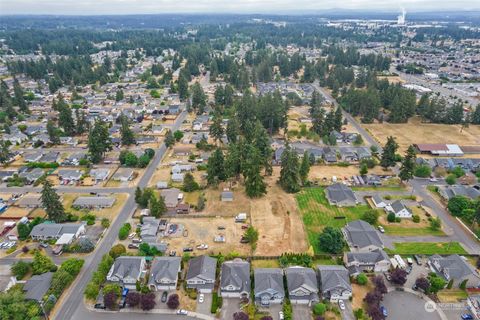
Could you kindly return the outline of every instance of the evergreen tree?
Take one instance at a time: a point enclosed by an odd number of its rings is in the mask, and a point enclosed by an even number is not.
[[[294,193],[300,191],[300,183],[299,168],[298,157],[295,151],[291,149],[290,145],[287,143],[284,151],[281,157],[281,169],[279,182],[282,187],[286,192],[290,193]]]
[[[116,93],[115,99],[117,102],[123,100],[124,98],[124,93],[122,89],[119,89]]]
[[[65,213],[64,208],[61,201],[59,196],[53,188],[51,183],[49,180],[45,180],[41,194],[41,198],[42,206],[45,210],[49,219],[57,223],[66,221],[67,217]]]
[[[225,101],[224,96],[225,98],[225,94],[224,87],[220,85],[219,84],[216,88],[214,95],[215,100],[215,104],[218,105],[224,105]]]
[[[219,112],[215,112],[214,116],[213,117],[213,121],[210,127],[210,133],[216,142],[220,141],[224,133],[224,129],[222,124],[223,120],[221,115]]]
[[[258,120],[255,124],[253,135],[253,143],[255,147],[256,147],[260,154],[260,161],[261,161],[260,165],[263,165],[265,169],[265,173],[268,175],[271,175],[273,171],[272,164],[272,159],[273,151],[270,145],[270,139],[266,130]]]
[[[231,85],[229,85],[227,84],[224,89],[224,105],[227,107],[229,107],[233,105],[234,90]]]
[[[201,114],[205,111],[206,103],[206,96],[201,86],[197,81],[192,87],[192,108],[196,110],[197,114]]]
[[[219,181],[224,181],[226,177],[225,172],[224,161],[224,157],[221,149],[217,148],[210,157],[208,161],[207,170],[207,183],[210,185],[216,184]]]
[[[101,120],[97,120],[92,128],[89,133],[88,142],[88,147],[89,151],[90,159],[93,163],[99,163],[103,157],[106,152],[112,149],[112,144],[109,132],[107,127],[105,123]]]
[[[28,106],[24,98],[24,93],[23,89],[18,81],[15,77],[14,82],[14,97],[15,103],[19,108],[20,111],[24,113],[28,113],[29,111]]]
[[[402,161],[402,163],[399,174],[399,178],[403,181],[406,181],[410,180],[413,176],[414,171],[416,162],[416,153],[414,147],[410,145],[407,150],[405,155]]]
[[[340,132],[342,127],[343,121],[342,110],[340,106],[336,108],[333,124],[333,129],[334,129],[339,132]]]
[[[165,138],[165,144],[167,148],[169,148],[175,144],[175,140],[174,136],[171,131],[172,130],[168,130],[168,131]]]
[[[153,217],[158,218],[167,211],[167,209],[163,198],[161,195],[158,199],[153,192],[150,197],[149,204],[150,213]]]
[[[308,179],[308,175],[310,170],[310,159],[308,151],[305,151],[303,156],[299,171],[300,178],[302,182],[303,185],[305,185]]]
[[[75,133],[75,123],[73,119],[72,111],[71,109],[62,97],[58,100],[57,105],[57,109],[59,113],[58,123],[59,125],[67,136],[73,136]]]
[[[133,131],[130,129],[129,122],[128,118],[123,114],[121,114],[120,117],[121,128],[120,129],[121,139],[122,145],[128,145],[135,144],[136,142]]]
[[[178,91],[180,100],[182,100],[182,101],[188,98],[189,96],[188,84],[188,80],[184,73],[180,72],[178,80]]]
[[[10,158],[9,143],[8,144],[6,140],[0,140],[0,163],[5,165]]]
[[[239,126],[238,121],[236,118],[233,118],[229,119],[226,130],[227,140],[228,138],[229,143],[235,143],[237,142],[237,138],[240,133],[239,130]]]
[[[230,143],[228,146],[228,152],[225,161],[225,172],[227,177],[231,178],[239,176],[242,171],[242,157],[241,153],[242,143],[238,142],[239,143]]]
[[[311,114],[312,122],[312,131],[321,136],[325,134],[324,126],[325,110],[321,107],[316,107]]]
[[[380,163],[382,167],[386,169],[389,167],[395,166],[396,154],[397,148],[398,150],[398,145],[396,142],[394,137],[391,136],[387,138],[387,142],[383,150]]]
[[[60,134],[55,124],[52,120],[48,120],[47,125],[47,132],[49,136],[50,142],[55,145],[60,144]]]
[[[259,151],[254,147],[250,145],[248,151],[246,160],[245,165],[243,169],[245,178],[245,187],[247,195],[251,198],[256,198],[261,196],[266,193],[266,185],[260,173],[260,165],[261,161]]]
[[[474,124],[480,124],[480,104],[478,104],[475,108],[475,110],[471,118],[471,123]]]
[[[89,124],[87,120],[86,119],[85,112],[82,110],[81,112],[80,109],[76,109],[75,111],[76,123],[76,133],[81,135],[88,131]]]

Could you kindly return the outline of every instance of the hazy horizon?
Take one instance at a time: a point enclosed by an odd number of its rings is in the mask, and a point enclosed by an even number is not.
[[[387,13],[400,12],[403,7],[407,12],[435,12],[454,11],[458,12],[465,11],[480,10],[480,1],[474,0],[447,1],[443,0],[406,0],[393,4],[380,0],[354,0],[339,2],[335,0],[323,0],[319,1],[301,0],[294,1],[290,0],[234,0],[230,1],[220,0],[185,0],[180,3],[172,0],[161,0],[153,2],[146,0],[104,0],[100,1],[88,0],[61,0],[57,1],[51,0],[1,0],[0,5],[0,15],[127,15],[150,14],[312,14],[337,10]]]

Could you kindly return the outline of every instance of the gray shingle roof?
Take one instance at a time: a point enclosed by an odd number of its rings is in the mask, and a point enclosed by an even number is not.
[[[47,272],[42,274],[33,276],[24,284],[23,289],[25,292],[25,298],[29,300],[35,300],[40,301],[50,288],[51,282],[53,276],[53,272]]]
[[[186,276],[186,280],[198,277],[207,280],[215,279],[215,276],[217,260],[205,255],[203,255],[198,257],[192,258],[189,263],[189,268]]]
[[[473,274],[480,278],[480,277],[476,271],[473,266],[472,266],[461,257],[457,253],[449,256],[443,257],[438,255],[434,255],[429,258],[433,265],[435,269],[440,272],[444,272],[446,271],[451,279],[461,279],[465,277]],[[436,266],[433,262],[439,263],[440,267],[439,271]]]
[[[391,204],[391,206],[394,212],[397,213],[405,209],[408,209],[406,210],[411,211],[399,200],[397,200]]]
[[[232,285],[241,289],[238,290],[243,291],[250,292],[250,282],[251,284],[250,275],[250,264],[247,262],[240,259],[236,259],[232,261],[223,262],[221,270],[221,277],[220,282],[222,288]]]
[[[154,284],[161,283],[161,281],[166,279],[170,282],[176,282],[178,277],[178,273],[180,268],[181,258],[179,257],[156,257],[153,261],[153,263],[151,268],[149,280],[149,284]]]
[[[346,201],[354,203],[358,201],[354,193],[349,187],[345,185],[340,183],[337,183],[330,186],[326,189],[328,199],[335,202],[341,202]]]
[[[58,237],[64,234],[75,234],[81,226],[85,224],[84,222],[82,223],[67,223],[63,224],[51,223],[42,223],[34,226],[29,236],[36,237]]]
[[[318,292],[318,287],[316,275],[313,269],[309,268],[299,267],[290,267],[285,270],[287,281],[287,285],[289,292],[290,292],[299,288],[302,287],[312,292]]]
[[[81,207],[86,206],[91,206],[110,207],[114,205],[115,199],[114,197],[108,197],[98,196],[94,197],[86,196],[80,196],[73,202],[73,206],[77,206]]]
[[[381,248],[383,247],[383,242],[375,229],[371,225],[366,222],[362,220],[356,220],[347,224],[344,228],[345,233],[347,237],[347,241],[351,243],[355,247],[361,249],[371,245]]]
[[[144,260],[144,257],[126,256],[121,256],[116,259],[113,265],[113,271],[111,275],[120,278],[118,279],[123,279],[127,277],[138,278],[142,271],[141,268],[142,260]]]
[[[328,265],[321,265],[316,267],[318,269],[322,292],[328,292],[335,289],[340,288],[344,290],[352,290],[348,270],[344,266]]]
[[[279,293],[284,296],[283,275],[283,270],[279,268],[258,268],[254,270],[254,279],[255,284],[254,291],[255,295],[262,293],[269,293],[274,294]]]
[[[368,252],[350,252],[346,253],[347,259],[347,263],[349,264],[354,262],[358,262],[362,264],[373,264],[380,261],[384,260],[388,260],[389,258],[385,251],[380,249],[378,249]]]

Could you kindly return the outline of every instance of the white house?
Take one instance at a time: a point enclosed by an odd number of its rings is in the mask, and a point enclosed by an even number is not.
[[[397,200],[390,205],[385,207],[386,212],[393,212],[397,218],[412,218],[412,211],[408,208],[399,200]]]

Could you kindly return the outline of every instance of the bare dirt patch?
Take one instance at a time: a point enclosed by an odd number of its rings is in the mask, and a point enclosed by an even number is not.
[[[271,256],[280,255],[286,252],[304,252],[308,250],[308,245],[306,239],[306,235],[294,195],[285,193],[277,184],[280,168],[275,167],[273,175],[266,179],[269,186],[267,195],[259,199],[254,199],[251,203],[251,218],[252,224],[259,232],[259,238],[255,255],[264,256]]]
[[[476,125],[471,125],[467,128],[462,129],[460,125],[430,124],[424,123],[418,118],[411,118],[408,123],[396,124],[384,123],[362,124],[374,137],[382,145],[386,143],[387,137],[391,136],[395,137],[399,146],[399,152],[403,154],[410,144],[424,143],[447,143],[465,145],[480,145],[480,126]]]
[[[169,242],[169,250],[175,250],[178,254],[182,254],[183,248],[192,246],[195,250],[190,255],[195,256],[205,254],[216,254],[220,253],[225,254],[236,252],[242,255],[249,255],[251,250],[250,244],[242,244],[239,242],[245,230],[241,229],[242,224],[234,222],[234,218],[230,217],[219,217],[217,218],[176,218],[170,219],[169,223],[181,224],[188,233],[187,237],[182,236],[176,237],[165,237],[160,240]],[[214,237],[218,235],[224,235],[226,241],[222,243],[218,242],[214,242]],[[201,244],[206,244],[210,247],[206,250],[197,250],[196,246]],[[223,227],[223,230],[219,230],[218,227]]]

